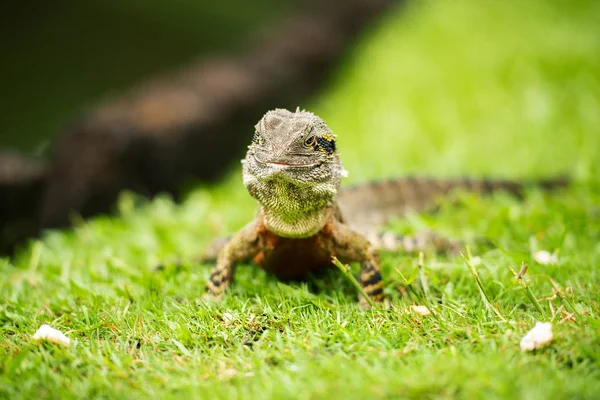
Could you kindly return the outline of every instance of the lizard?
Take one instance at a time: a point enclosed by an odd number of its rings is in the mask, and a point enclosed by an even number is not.
[[[332,267],[332,257],[336,257],[346,263],[360,262],[359,282],[365,293],[377,304],[385,297],[378,248],[385,247],[372,234],[371,226],[382,223],[393,214],[399,215],[410,209],[421,212],[438,197],[456,188],[460,188],[484,193],[501,189],[517,194],[524,188],[521,182],[510,180],[464,179],[448,180],[407,178],[403,180],[375,183],[366,192],[359,187],[340,190],[341,180],[348,174],[343,167],[336,146],[337,137],[322,119],[310,112],[297,109],[294,113],[283,108],[266,112],[255,127],[255,131],[242,164],[243,182],[249,193],[258,203],[258,210],[254,218],[230,238],[219,251],[207,285],[208,295],[219,296],[232,282],[237,264],[252,261],[281,280],[299,280],[322,269]],[[425,246],[425,239],[401,237],[400,246],[410,251]],[[549,187],[560,186],[563,182],[551,180],[540,184]],[[359,302],[366,306],[367,301],[359,294]]]

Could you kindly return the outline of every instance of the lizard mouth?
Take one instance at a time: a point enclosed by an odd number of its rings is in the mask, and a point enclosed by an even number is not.
[[[283,167],[288,168],[303,168],[314,167],[318,166],[321,162],[311,163],[290,163],[281,161],[271,160],[266,161],[261,159],[260,158],[255,156],[255,158],[258,162],[279,168]]]
[[[268,161],[267,164],[284,167],[298,168],[303,167],[313,167],[319,165],[319,163],[289,163],[273,161]]]

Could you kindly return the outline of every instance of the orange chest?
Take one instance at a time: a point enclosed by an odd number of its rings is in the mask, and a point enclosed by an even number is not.
[[[253,260],[268,272],[283,280],[295,280],[305,278],[309,273],[313,273],[319,270],[332,267],[331,258],[333,254],[331,250],[331,242],[333,235],[331,224],[327,224],[323,229],[312,237],[295,239],[281,237],[261,226],[258,232],[259,245],[260,251]]]

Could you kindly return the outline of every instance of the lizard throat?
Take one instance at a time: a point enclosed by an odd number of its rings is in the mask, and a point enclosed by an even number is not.
[[[341,180],[342,168],[337,156],[326,162],[315,162],[313,167],[310,163],[297,167],[283,166],[276,164],[263,164],[257,161],[253,153],[249,153],[243,161],[243,181],[250,195],[256,199],[260,204],[265,226],[270,231],[280,236],[288,238],[304,238],[312,236],[320,231],[328,221]]]
[[[265,227],[270,231],[282,237],[289,238],[305,238],[313,236],[321,230],[329,220],[332,211],[330,207],[318,210],[309,214],[305,214],[301,218],[293,220],[284,220],[277,212],[261,207]]]
[[[318,232],[326,223],[331,213],[331,208],[339,184],[330,182],[318,183],[311,183],[302,187],[283,180],[269,180],[265,181],[246,174],[244,181],[249,192],[260,204],[266,228],[274,233],[283,237],[294,238],[310,237]]]

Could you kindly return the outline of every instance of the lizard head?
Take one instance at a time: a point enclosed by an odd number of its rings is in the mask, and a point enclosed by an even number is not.
[[[299,110],[292,112],[282,109],[276,109],[265,114],[255,127],[255,132],[245,158],[242,162],[244,183],[250,194],[260,202],[263,208],[282,219],[293,223],[331,205],[345,173],[336,150],[336,137],[322,119],[309,112]]]

